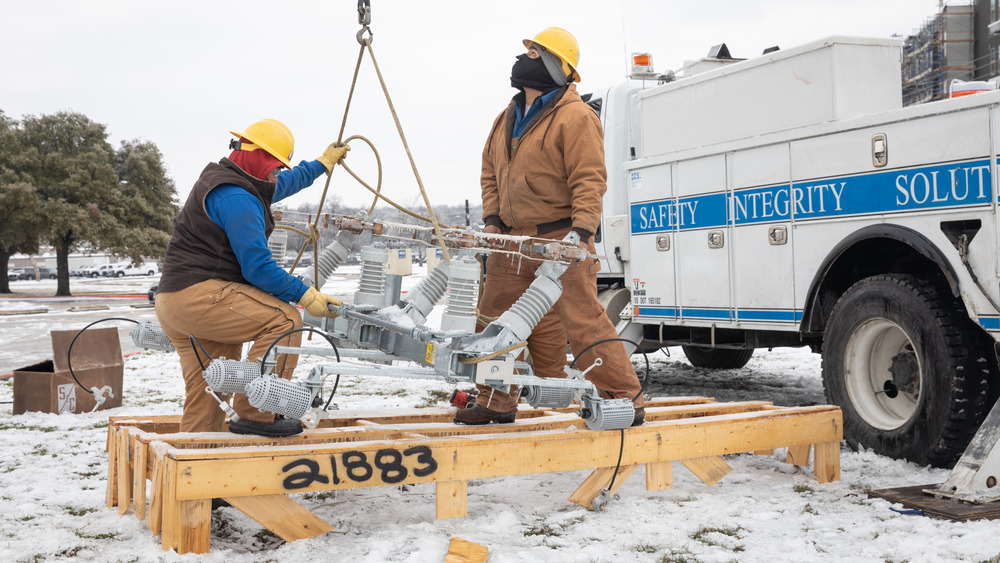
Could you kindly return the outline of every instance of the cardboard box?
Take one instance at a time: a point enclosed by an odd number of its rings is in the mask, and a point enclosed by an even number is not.
[[[69,372],[67,354],[70,344],[79,331],[52,331],[51,336],[54,358],[29,366],[14,371],[14,393],[13,415],[22,414],[30,411],[60,413],[79,413],[90,412],[96,404],[94,396],[79,387]],[[114,395],[113,399],[108,397],[98,410],[113,408],[122,405],[123,363],[118,332],[116,328],[87,329],[73,342],[72,357],[73,372],[86,388],[110,386]]]

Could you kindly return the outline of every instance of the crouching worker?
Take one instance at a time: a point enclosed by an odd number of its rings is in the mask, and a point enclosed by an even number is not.
[[[179,354],[186,390],[180,432],[223,431],[226,417],[215,398],[207,392],[203,370],[213,358],[240,359],[243,343],[253,342],[246,361],[258,361],[279,336],[302,326],[302,315],[290,302],[298,302],[314,316],[335,316],[327,306],[342,304],[285,272],[272,258],[266,241],[276,225],[269,206],[306,188],[340,161],[349,149],[346,145],[331,144],[318,159],[291,166],[294,139],[289,129],[279,121],[268,119],[251,124],[231,142],[232,154],[206,166],[174,221],[154,306],[160,324]],[[290,436],[302,432],[300,420],[286,420],[252,407],[244,394],[236,394],[232,405],[240,419],[229,424],[230,432],[271,436]],[[297,355],[280,355],[276,368],[278,375],[289,380],[297,362]],[[283,338],[279,345],[298,346],[301,341],[301,331]],[[197,350],[188,337],[197,338]]]

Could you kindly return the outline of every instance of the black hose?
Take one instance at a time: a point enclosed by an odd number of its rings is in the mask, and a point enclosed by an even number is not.
[[[297,329],[293,329],[282,334],[274,340],[265,352],[261,359],[261,376],[265,375],[265,365],[264,360],[269,356],[270,352],[279,341],[293,333],[298,332],[309,332],[318,334],[322,337],[330,344],[334,351],[337,362],[341,362],[339,351],[332,337],[327,334],[312,327],[305,327]],[[338,374],[329,398],[326,403],[323,410],[326,411],[331,402],[339,384],[340,375]]]
[[[204,372],[206,368],[206,364],[202,363],[200,355],[198,353],[198,348],[202,349],[201,350],[209,360],[209,364],[213,359],[204,347],[200,343],[194,335],[189,335],[189,340],[191,344],[197,360],[199,361],[199,364]]]
[[[593,343],[584,348],[580,353],[575,355],[569,366],[571,368],[575,367],[576,358],[583,355],[587,351],[595,346],[606,342],[619,341],[630,343],[636,347],[642,354],[645,360],[646,369],[639,393],[632,399],[633,402],[641,396],[644,392],[649,379],[650,369],[651,371],[648,355],[641,349],[637,343],[628,339],[618,337],[603,339]],[[621,434],[620,439],[620,448],[619,455],[608,490],[609,494],[613,489],[614,482],[620,469],[624,445],[624,429],[620,429]]]
[[[333,348],[338,364],[341,360],[340,359],[339,352],[331,336],[326,333],[311,327],[302,327],[304,328],[292,329],[278,336],[266,350],[261,359],[261,376],[265,375],[265,360],[269,355],[272,349],[277,345],[279,341],[288,336],[297,332],[309,332],[317,334],[324,338]]]
[[[109,318],[100,319],[89,324],[83,328],[73,337],[67,350],[67,366],[71,376],[78,385],[87,392],[93,395],[93,391],[85,387],[76,376],[72,367],[71,354],[73,346],[80,335],[85,331],[96,324],[107,321],[115,320],[132,322],[138,325],[140,322],[132,319],[116,317],[111,317]]]
[[[575,355],[568,367],[572,368],[575,366],[577,358],[595,346],[603,343],[615,341],[627,342],[635,346],[642,354],[644,358],[646,366],[645,376],[642,381],[640,391],[636,396],[632,398],[633,402],[639,398],[645,391],[648,382],[651,369],[648,355],[640,347],[636,342],[620,337],[614,337],[600,340],[589,345],[583,349],[580,353]]]

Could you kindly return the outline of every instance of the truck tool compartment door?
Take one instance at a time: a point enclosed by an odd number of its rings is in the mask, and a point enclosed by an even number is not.
[[[787,142],[774,145],[737,151],[729,155],[731,191],[730,200],[730,219],[732,223],[732,264],[736,319],[741,325],[748,323],[756,327],[764,325],[787,325],[801,321],[801,310],[795,309],[793,247],[793,230],[791,224],[792,202],[789,182],[790,174],[789,151]]]
[[[651,166],[626,170],[629,195],[630,249],[631,259],[626,263],[625,282],[629,287],[637,317],[645,317],[648,321],[675,320],[678,315],[675,280],[675,249],[677,214],[677,203],[673,196],[672,164],[660,164]]]
[[[733,321],[730,262],[731,234],[728,226],[726,164],[726,156],[720,154],[678,162],[675,166],[675,222],[677,226],[676,247],[678,301],[681,305],[680,314],[685,321],[694,321],[696,326],[727,325]]]

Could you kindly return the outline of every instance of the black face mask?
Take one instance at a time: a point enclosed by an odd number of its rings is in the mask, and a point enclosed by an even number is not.
[[[549,73],[544,63],[540,57],[532,59],[525,54],[521,54],[516,57],[516,61],[512,67],[511,74],[511,86],[518,89],[530,88],[545,91],[558,86]]]

